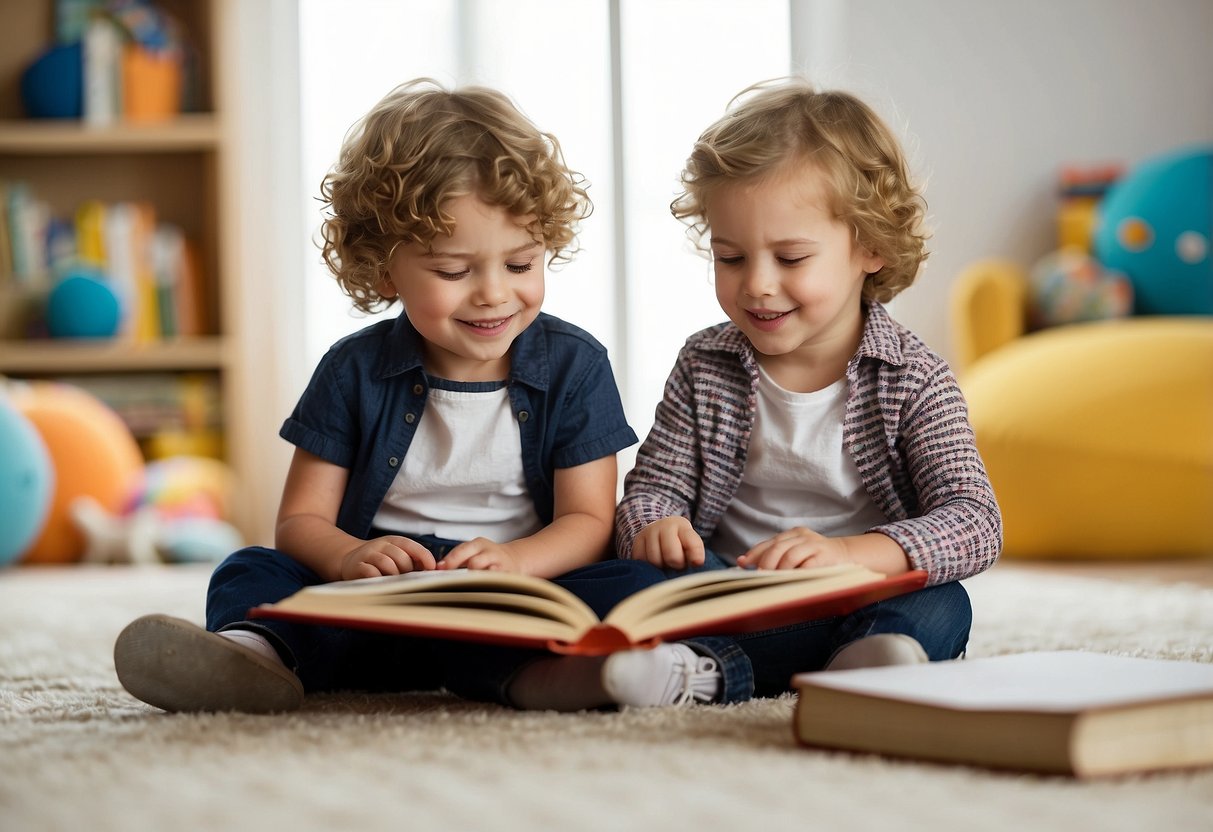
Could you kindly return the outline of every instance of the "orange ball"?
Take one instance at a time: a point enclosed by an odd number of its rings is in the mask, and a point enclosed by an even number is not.
[[[77,387],[51,382],[37,382],[17,388],[12,403],[32,424],[44,440],[55,474],[54,487],[47,519],[40,535],[18,560],[23,563],[70,563],[80,560],[85,550],[85,539],[70,518],[70,506],[76,498],[88,495],[113,514],[121,514],[124,504],[144,465],[141,452],[131,432],[116,413],[93,395]]]

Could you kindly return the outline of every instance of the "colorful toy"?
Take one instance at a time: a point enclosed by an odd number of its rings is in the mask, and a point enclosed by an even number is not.
[[[77,387],[49,382],[37,382],[14,388],[11,403],[29,420],[44,442],[54,470],[54,486],[48,516],[40,534],[21,556],[24,563],[61,563],[77,561],[83,556],[85,540],[70,519],[70,507],[75,498],[90,496],[108,511],[119,511],[144,467],[138,444],[118,415],[94,396]]]
[[[44,525],[50,508],[54,477],[50,457],[45,445],[34,426],[0,395],[0,567],[17,559],[33,541]]]
[[[1133,285],[1137,315],[1213,315],[1213,255],[1210,251],[1210,237],[1213,233],[1213,147],[1205,146],[1166,154],[1141,163],[1110,190],[1100,207],[1101,217],[1094,244],[1095,257],[1107,268],[1125,273]]]
[[[109,510],[88,497],[79,497],[71,505],[71,518],[86,540],[84,561],[94,563],[141,563],[218,561],[245,545],[239,531],[227,521],[233,501],[234,476],[228,466],[215,459],[192,456],[177,456],[149,462],[136,479],[118,511]]]
[[[86,539],[83,560],[88,563],[107,564],[130,563],[139,564],[201,562],[215,562],[244,546],[241,535],[231,524],[215,518],[199,516],[168,517],[160,514],[154,506],[144,505],[125,515],[116,515],[106,510],[91,497],[82,496],[72,502],[71,518]]]
[[[1098,205],[1110,188],[1125,172],[1120,164],[1108,164],[1089,166],[1066,165],[1059,173],[1058,246],[1063,249],[1073,247],[1090,253],[1094,232],[1098,223]]]
[[[1131,312],[1133,304],[1132,286],[1124,275],[1108,270],[1080,248],[1070,247],[1047,255],[1036,263],[1031,272],[1028,300],[1030,328],[1038,329],[1048,326],[1128,316]]]
[[[114,336],[118,332],[121,316],[121,306],[117,296],[101,273],[84,269],[73,269],[54,285],[47,298],[46,321],[49,334],[56,338],[106,338]]]
[[[130,494],[124,509],[124,513],[131,513],[145,506],[153,507],[161,516],[169,518],[196,517],[224,519],[230,516],[234,477],[229,467],[217,459],[198,456],[181,455],[153,461],[147,464],[140,480]]]

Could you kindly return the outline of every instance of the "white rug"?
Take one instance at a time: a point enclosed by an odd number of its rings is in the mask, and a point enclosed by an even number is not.
[[[110,655],[115,634],[134,616],[158,610],[200,621],[207,573],[197,568],[11,569],[0,573],[0,828],[7,832],[58,830],[191,832],[195,830],[520,830],[885,830],[908,832],[1027,830],[1213,831],[1213,769],[1088,782],[812,751],[794,745],[790,730],[791,697],[736,706],[578,714],[520,713],[436,695],[313,697],[301,712],[282,716],[166,715],[127,696],[117,683]],[[968,582],[976,611],[970,656],[1062,647],[1213,662],[1213,586],[1049,575],[1001,566]]]

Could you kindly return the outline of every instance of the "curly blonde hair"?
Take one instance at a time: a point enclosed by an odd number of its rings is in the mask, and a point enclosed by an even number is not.
[[[670,205],[673,215],[688,224],[688,233],[703,252],[707,232],[706,209],[720,187],[742,180],[757,180],[786,171],[789,165],[810,164],[822,171],[827,179],[831,213],[854,230],[856,242],[881,257],[885,266],[865,279],[863,294],[866,299],[887,302],[913,282],[926,258],[925,200],[910,179],[906,159],[892,132],[870,107],[855,97],[840,91],[817,91],[803,78],[784,78],[752,85],[733,98],[725,115],[700,134],[680,178],[684,190]]]
[[[338,160],[320,185],[325,214],[321,229],[323,260],[356,307],[367,313],[389,306],[396,300],[379,294],[390,256],[397,245],[416,242],[428,246],[437,235],[451,234],[455,222],[441,207],[452,198],[472,194],[517,216],[535,216],[528,229],[549,251],[549,264],[568,261],[576,252],[575,240],[580,221],[592,211],[583,176],[567,168],[557,138],[540,130],[497,90],[474,86],[448,90],[432,79],[422,78],[402,84],[385,96],[345,137]]]

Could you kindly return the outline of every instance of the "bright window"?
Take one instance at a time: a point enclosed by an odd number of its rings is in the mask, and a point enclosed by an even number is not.
[[[300,8],[304,192],[314,197],[347,129],[392,87],[413,77],[430,76],[445,84],[480,83],[499,88],[539,125],[559,138],[569,164],[588,178],[595,211],[583,226],[578,259],[548,276],[546,310],[589,330],[609,348],[630,422],[643,439],[680,344],[694,331],[724,318],[715,302],[707,261],[694,252],[682,225],[671,217],[668,206],[679,190],[677,177],[698,133],[722,113],[730,97],[750,83],[789,73],[789,0],[578,0],[455,0],[414,2],[302,0]],[[306,281],[307,363],[314,364],[334,340],[369,323],[352,310],[322,266],[313,245],[307,261],[315,264]],[[319,209],[308,213],[309,239],[317,239]]]

